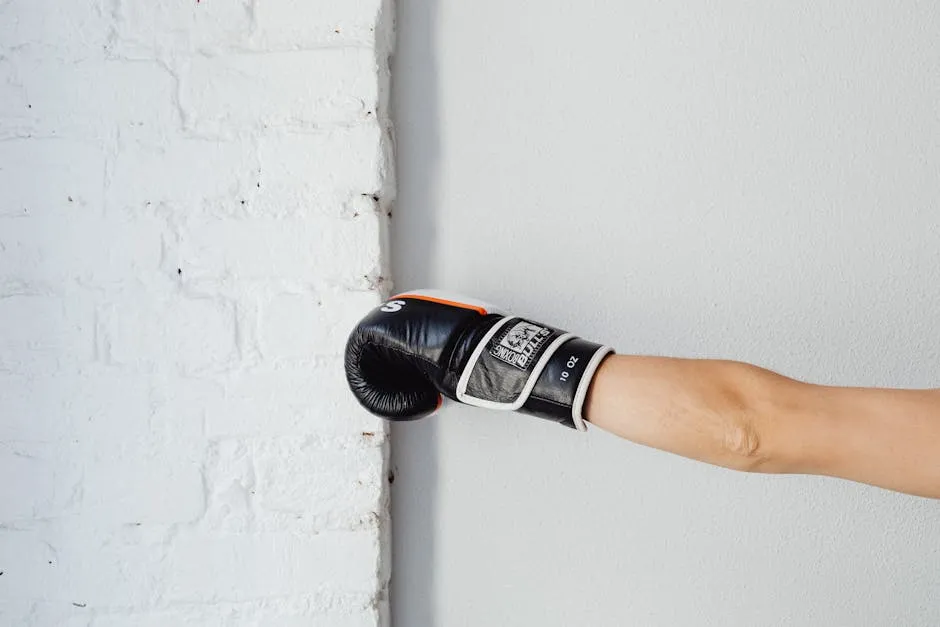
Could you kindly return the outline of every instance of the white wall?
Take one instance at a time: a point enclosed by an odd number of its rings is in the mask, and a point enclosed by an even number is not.
[[[393,68],[399,194],[393,224],[393,266],[398,289],[427,285],[464,291],[609,343],[623,352],[739,358],[813,381],[837,384],[937,387],[940,368],[940,11],[936,3],[832,2],[532,2],[411,0],[400,7],[398,51]],[[640,448],[593,430],[585,436],[527,417],[452,407],[436,419],[395,427],[393,618],[398,627],[509,625],[515,626],[940,625],[940,503],[822,478],[745,476]]]
[[[8,0],[0,5],[0,476],[0,625],[49,627],[322,625],[360,627],[384,623],[387,570],[381,540],[387,517],[385,426],[361,412],[346,388],[342,370],[342,347],[351,325],[376,302],[382,267],[380,237],[392,188],[388,170],[384,97],[392,15],[380,0],[305,3],[292,0],[155,2],[151,0]]]

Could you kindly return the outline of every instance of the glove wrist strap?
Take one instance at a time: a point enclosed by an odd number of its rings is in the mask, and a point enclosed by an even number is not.
[[[581,430],[587,430],[581,414],[591,379],[603,359],[612,349],[582,340],[570,333],[518,317],[505,317],[489,329],[474,349],[458,380],[455,393],[458,400],[468,405],[497,410],[518,410],[556,421]]]

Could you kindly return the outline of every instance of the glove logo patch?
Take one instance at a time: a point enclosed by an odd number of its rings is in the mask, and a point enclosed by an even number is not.
[[[530,366],[546,341],[552,333],[551,329],[524,321],[520,321],[499,335],[494,339],[489,352],[494,357],[517,368],[524,370]]]
[[[381,312],[391,313],[395,313],[399,311],[407,304],[406,301],[400,300],[394,300],[386,303],[381,307]]]

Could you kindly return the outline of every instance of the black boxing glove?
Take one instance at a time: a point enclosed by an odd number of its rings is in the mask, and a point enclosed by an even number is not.
[[[348,385],[360,403],[373,414],[392,420],[414,420],[428,415],[439,409],[444,396],[465,404],[492,409],[513,410],[545,418],[581,430],[587,430],[581,413],[591,381],[603,359],[613,352],[612,348],[581,339],[564,331],[533,321],[501,313],[480,301],[424,289],[395,296],[368,314],[351,333],[346,346],[345,367]]]

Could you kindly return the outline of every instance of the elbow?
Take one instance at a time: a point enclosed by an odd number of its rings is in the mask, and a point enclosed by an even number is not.
[[[721,444],[729,462],[728,466],[733,469],[748,472],[774,472],[770,451],[767,427],[770,423],[769,417],[772,413],[769,403],[773,396],[775,380],[770,373],[749,365],[736,363],[731,366],[731,376],[723,391],[722,407],[725,418]]]
[[[725,435],[723,444],[730,461],[728,465],[733,469],[746,472],[766,472],[768,461],[765,454],[765,447],[762,436],[754,420],[745,416],[730,427]]]
[[[813,388],[765,369],[739,362],[732,362],[727,365],[721,387],[720,405],[722,417],[721,444],[729,468],[747,472],[778,474],[804,472],[807,462],[805,445],[794,441],[793,433],[800,415],[805,414],[807,407],[812,407]]]

